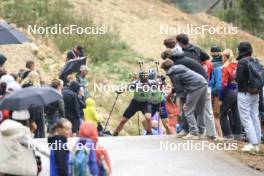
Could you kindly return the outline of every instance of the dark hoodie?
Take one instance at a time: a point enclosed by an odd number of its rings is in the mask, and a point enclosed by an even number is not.
[[[247,42],[241,42],[238,47],[239,53],[237,58],[238,62],[236,74],[236,80],[238,84],[238,92],[248,92],[249,73],[248,66],[248,62],[251,57],[251,55],[253,51],[251,44]]]
[[[73,133],[76,133],[78,131],[80,123],[81,116],[80,115],[80,106],[78,97],[78,93],[80,89],[80,85],[76,81],[72,81],[69,87],[69,89],[64,90],[62,93],[65,106],[65,117],[71,121],[73,127],[72,129]]]
[[[235,81],[236,80],[238,84],[238,92],[248,92],[248,85],[249,77],[248,62],[251,57],[250,56],[248,57],[243,57],[238,59],[238,62],[236,74],[236,77]]]
[[[190,58],[194,59],[200,63],[202,61],[201,58],[203,55],[207,55],[207,53],[203,51],[198,47],[192,44],[187,44],[189,45],[185,48],[183,48],[184,54],[186,56]]]
[[[69,86],[69,89],[77,94],[79,93],[81,87],[79,83],[76,81],[72,81]]]
[[[183,65],[188,68],[201,75],[207,80],[208,80],[208,75],[201,64],[195,60],[189,57],[183,56],[185,55],[173,55],[171,58],[174,62],[175,65],[179,65],[179,64]]]

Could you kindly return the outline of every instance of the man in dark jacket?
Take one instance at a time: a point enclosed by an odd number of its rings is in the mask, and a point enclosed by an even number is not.
[[[201,58],[205,56],[203,55],[207,55],[207,53],[203,51],[203,50],[196,46],[190,43],[189,44],[189,39],[187,35],[185,34],[180,34],[176,36],[176,39],[178,43],[183,50],[184,51],[184,55],[188,57],[196,60],[200,63],[202,59]]]
[[[207,73],[201,64],[197,61],[184,55],[184,53],[181,48],[181,47],[177,45],[172,49],[171,50],[169,49],[167,50],[162,53],[162,58],[164,59],[169,58],[173,61],[175,65],[183,65],[204,77],[207,81],[208,79],[208,75]],[[180,121],[183,127],[183,130],[176,136],[180,137],[186,135],[186,134],[188,130],[188,124],[183,115],[183,117]],[[216,136],[211,133],[207,136],[214,137],[212,136]],[[213,127],[210,127],[210,130],[208,130],[210,133],[213,129]],[[208,124],[209,119],[206,119],[206,124]],[[207,113],[207,109],[208,111],[210,107],[205,109]],[[207,97],[209,96],[211,95],[207,95]],[[211,103],[210,101],[209,103]],[[208,104],[207,102],[206,104]],[[211,123],[211,120],[210,121]]]
[[[64,102],[63,100],[59,100],[59,101],[54,102],[44,107],[44,110],[46,115],[46,119],[48,123],[48,132],[50,132],[52,127],[62,118],[65,117],[65,113]],[[63,88],[63,81],[58,79],[53,79],[50,86],[55,89],[61,94],[61,92]]]
[[[77,46],[67,53],[67,56],[66,61],[73,59],[79,58],[84,56],[83,49],[84,49],[83,46],[79,45],[77,45]]]
[[[69,86],[69,89],[64,90],[62,93],[65,106],[65,116],[72,124],[72,131],[74,135],[78,132],[80,124],[81,117],[80,114],[80,106],[78,98],[78,95],[80,90],[80,86],[78,82],[76,81],[72,81]]]
[[[208,80],[208,75],[201,64],[195,60],[184,55],[184,53],[180,47],[174,47],[176,48],[165,50],[162,54],[162,59],[167,59],[167,58],[171,59],[174,63],[175,65],[179,65],[179,64],[183,65],[192,70],[201,75],[207,80]]]
[[[250,93],[248,84],[249,80],[249,71],[248,64],[249,60],[253,57],[251,57],[253,50],[251,44],[248,42],[241,42],[238,47],[239,54],[237,59],[238,63],[236,75],[236,80],[238,84],[238,95],[237,99],[238,103],[238,107],[242,124],[244,128],[247,135],[248,141],[249,139],[249,144],[245,145],[242,149],[242,151],[247,152],[258,152],[259,150],[259,145],[261,142],[261,129],[259,115],[258,106],[259,108],[259,95],[258,93],[254,94]]]
[[[183,110],[185,114],[187,121],[189,125],[189,134],[183,137],[183,139],[188,139],[192,140],[199,139],[200,135],[204,135],[205,131],[204,112],[206,102],[207,88],[208,84],[206,79],[204,77],[197,73],[180,64],[181,65],[174,65],[173,60],[167,59],[162,63],[161,67],[165,70],[167,74],[170,78],[173,84],[173,87],[177,96],[181,98],[186,100],[184,104]],[[194,114],[196,113],[197,121]]]
[[[29,110],[30,116],[30,120],[31,124],[35,124],[37,128],[36,129],[34,132],[34,138],[45,138],[45,131],[44,114],[44,107],[36,107],[34,108],[30,108]]]

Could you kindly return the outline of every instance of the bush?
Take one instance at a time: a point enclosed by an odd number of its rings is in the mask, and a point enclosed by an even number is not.
[[[214,15],[223,20],[227,22],[232,23],[241,28],[248,31],[250,33],[259,37],[264,38],[263,30],[264,26],[264,18],[263,14],[264,10],[264,5],[263,1],[255,0],[247,1],[249,0],[235,0],[237,1],[233,1],[233,7],[225,10],[219,10],[214,13]]]

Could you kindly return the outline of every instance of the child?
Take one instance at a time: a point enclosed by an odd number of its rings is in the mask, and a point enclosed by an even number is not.
[[[96,127],[99,121],[99,117],[95,107],[95,102],[92,98],[88,98],[86,101],[86,108],[83,110],[84,114],[84,120],[87,121],[93,122],[96,125]]]
[[[179,114],[179,109],[176,103],[173,99],[172,94],[169,94],[166,99],[166,108],[168,113],[169,119],[169,126],[171,133],[172,134],[176,134],[176,129],[177,121]]]
[[[87,139],[91,140],[94,144],[96,146],[92,148],[92,150],[96,149],[96,158],[99,171],[98,174],[100,176],[110,175],[111,173],[111,165],[109,156],[107,150],[102,147],[98,145],[98,136],[97,129],[94,123],[89,122],[85,122],[81,124],[80,129],[80,134],[79,134],[81,138],[80,140]],[[94,170],[93,172],[95,173],[95,168],[93,168]]]

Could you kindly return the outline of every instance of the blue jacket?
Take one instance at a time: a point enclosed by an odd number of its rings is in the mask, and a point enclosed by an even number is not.
[[[212,95],[217,96],[219,96],[220,92],[222,88],[221,89],[222,85],[222,69],[223,61],[222,57],[215,57],[217,58],[213,58],[212,63],[214,67],[211,78],[209,83],[209,87],[210,86],[212,91]]]
[[[222,85],[222,74],[221,67],[215,67],[217,68],[213,68],[215,69],[213,70],[210,82],[210,84],[209,84],[211,88],[213,96],[214,95],[218,95],[221,89]]]

